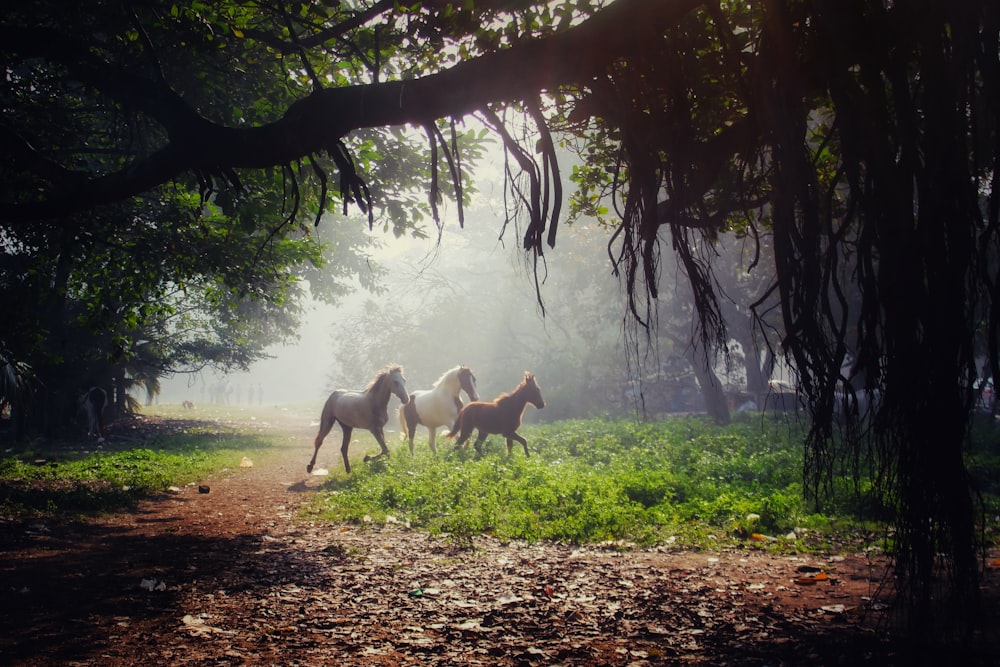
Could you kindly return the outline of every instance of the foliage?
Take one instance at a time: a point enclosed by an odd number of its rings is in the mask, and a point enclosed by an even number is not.
[[[294,336],[306,266],[321,266],[330,254],[314,238],[291,226],[270,231],[257,227],[271,206],[244,207],[244,214],[257,210],[252,223],[228,216],[220,205],[201,205],[197,197],[177,188],[159,205],[120,208],[89,220],[86,231],[70,236],[60,230],[27,244],[25,236],[8,234],[6,261],[0,265],[0,283],[6,299],[16,306],[0,331],[0,336],[18,357],[31,364],[39,379],[39,393],[20,407],[32,414],[34,427],[48,433],[52,426],[72,420],[77,388],[100,384],[109,390],[118,409],[126,408],[125,393],[138,385],[154,391],[164,374],[210,366],[243,368],[261,356],[265,346]],[[342,234],[338,268],[312,281],[321,297],[335,301],[351,284],[344,281],[364,262],[350,260],[355,246],[365,239]],[[36,406],[49,400],[56,410],[40,411]]]
[[[401,448],[390,459],[355,469],[350,476],[336,474],[314,504],[314,511],[328,520],[358,522],[368,520],[406,522],[417,528],[463,536],[489,532],[505,539],[550,540],[579,543],[622,539],[642,544],[701,545],[747,539],[754,532],[785,536],[805,520],[801,489],[801,432],[786,425],[747,416],[724,428],[694,417],[652,423],[599,419],[561,421],[522,428],[533,456],[505,455],[502,439],[488,440],[481,460],[469,451],[443,446],[436,457],[420,446],[413,458]]]
[[[370,259],[371,242],[364,218],[335,218],[325,213],[337,195],[326,196],[327,175],[341,153],[334,152],[245,172],[205,165],[147,190],[139,190],[82,215],[70,215],[36,225],[0,223],[0,292],[12,315],[0,325],[0,344],[33,368],[41,381],[39,393],[19,407],[35,430],[52,435],[73,416],[78,388],[100,383],[112,393],[113,415],[129,408],[128,392],[140,388],[155,392],[161,377],[211,366],[221,370],[244,369],[262,356],[267,345],[294,340],[306,280],[312,296],[333,304],[358,286],[377,291],[382,269]],[[114,3],[94,2],[81,12],[50,2],[33,7],[31,25],[44,32],[69,26],[71,37],[12,43],[0,98],[5,114],[33,144],[62,154],[67,171],[90,169],[105,174],[129,168],[136,155],[157,153],[170,138],[195,130],[161,121],[182,104],[206,113],[206,122],[246,127],[274,121],[314,83],[309,76],[338,77],[340,84],[367,59],[382,64],[382,73],[395,72],[394,46],[369,33],[362,51],[345,44],[295,68],[278,45],[264,36],[269,20],[282,17],[306,24],[345,17],[341,10],[324,7],[254,11],[231,4],[146,6],[123,13]],[[435,206],[415,196],[415,185],[429,178],[417,132],[379,128],[357,133],[344,141],[357,165],[380,180],[368,192],[386,203],[383,211],[367,220],[402,234],[424,235],[419,221]],[[443,124],[437,131],[469,164],[478,156],[482,135]],[[31,185],[16,174],[14,152],[0,164],[2,195],[32,202]],[[147,75],[172,89],[159,99],[140,79]],[[83,86],[60,87],[62,76],[102,79]],[[6,35],[25,13],[7,15],[0,26]],[[466,200],[473,190],[452,188],[451,196]],[[87,198],[94,187],[84,186],[71,200]],[[90,51],[80,46],[91,38],[103,45]],[[117,67],[118,87],[103,76]],[[37,409],[47,402],[56,410]]]

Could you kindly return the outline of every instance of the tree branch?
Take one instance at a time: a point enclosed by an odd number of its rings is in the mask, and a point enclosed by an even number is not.
[[[254,128],[226,128],[200,117],[168,88],[108,66],[97,67],[88,56],[73,72],[113,98],[139,108],[163,124],[170,136],[169,143],[147,157],[139,158],[117,173],[87,177],[83,185],[56,184],[42,191],[39,201],[0,203],[0,221],[17,222],[56,218],[141,194],[188,171],[215,172],[226,169],[261,168],[286,164],[321,151],[336,152],[341,139],[352,130],[414,123],[422,125],[431,119],[466,116],[490,103],[520,101],[564,84],[585,83],[636,44],[636,32],[660,32],[702,3],[696,0],[619,0],[584,23],[548,38],[524,43],[510,49],[460,63],[453,68],[420,79],[315,91],[292,105],[279,121]],[[53,48],[64,58],[77,58],[81,53],[69,46],[52,46],[52,41],[28,43],[25,35],[16,36],[9,27],[0,27],[0,39],[13,38],[39,55],[53,57]]]

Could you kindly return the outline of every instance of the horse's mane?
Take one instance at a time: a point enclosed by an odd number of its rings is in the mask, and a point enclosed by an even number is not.
[[[367,386],[365,391],[368,392],[373,390],[380,386],[392,372],[396,372],[403,373],[403,366],[396,364],[392,365],[388,366],[379,371],[369,385]]]
[[[446,378],[453,374],[458,374],[464,369],[468,369],[468,366],[464,365],[460,365],[450,369],[446,371],[437,379],[433,385],[436,388],[440,386],[444,382]]]
[[[434,382],[433,387],[437,388],[451,375],[458,372],[461,368],[461,366],[457,366],[446,371]]]
[[[518,386],[512,391],[500,394],[494,401],[494,403],[498,403],[505,399],[509,398],[526,386],[529,380],[533,379],[533,374],[529,372],[525,372],[524,378]]]

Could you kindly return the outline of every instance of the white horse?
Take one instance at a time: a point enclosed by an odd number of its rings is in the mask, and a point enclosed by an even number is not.
[[[409,450],[412,455],[414,447],[414,436],[417,424],[422,424],[429,429],[429,445],[432,452],[436,453],[436,430],[442,426],[453,426],[463,405],[459,392],[464,391],[471,401],[479,401],[476,385],[476,378],[468,366],[461,365],[447,371],[437,380],[432,389],[411,392],[411,400],[399,408],[399,416],[403,437],[409,439]]]
[[[362,391],[342,390],[334,391],[325,403],[321,416],[319,431],[314,442],[314,452],[311,460],[307,466],[307,473],[311,473],[315,465],[318,452],[326,436],[335,424],[339,423],[343,432],[343,438],[341,450],[346,472],[351,473],[351,467],[348,458],[348,450],[353,428],[369,429],[382,449],[378,456],[388,456],[389,452],[384,437],[383,428],[388,421],[388,413],[387,406],[392,394],[396,395],[402,403],[406,404],[409,399],[405,386],[402,366],[391,366],[379,372],[366,389]],[[371,460],[366,455],[365,460]]]

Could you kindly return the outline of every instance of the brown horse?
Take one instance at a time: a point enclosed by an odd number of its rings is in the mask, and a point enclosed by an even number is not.
[[[392,366],[379,372],[367,388],[363,391],[338,390],[333,392],[326,402],[322,412],[319,431],[314,442],[314,453],[306,469],[307,473],[311,473],[315,464],[318,452],[325,438],[335,423],[339,423],[343,432],[343,438],[341,450],[346,472],[352,472],[347,453],[353,428],[363,428],[371,431],[381,448],[381,453],[377,456],[389,456],[389,451],[384,439],[383,428],[388,420],[388,404],[391,394],[395,394],[403,404],[408,403],[409,397],[405,388],[405,379],[402,374],[403,370],[401,366]],[[366,461],[371,459],[366,456]]]
[[[528,402],[540,409],[544,408],[544,399],[532,373],[525,372],[524,379],[514,391],[508,394],[502,394],[492,402],[471,402],[462,409],[455,425],[446,437],[452,438],[458,435],[456,446],[464,446],[474,429],[478,429],[478,435],[474,445],[477,454],[481,454],[481,444],[490,434],[502,434],[506,439],[507,453],[510,455],[514,439],[522,444],[526,456],[530,456],[525,438],[516,433],[521,423],[521,418]]]

